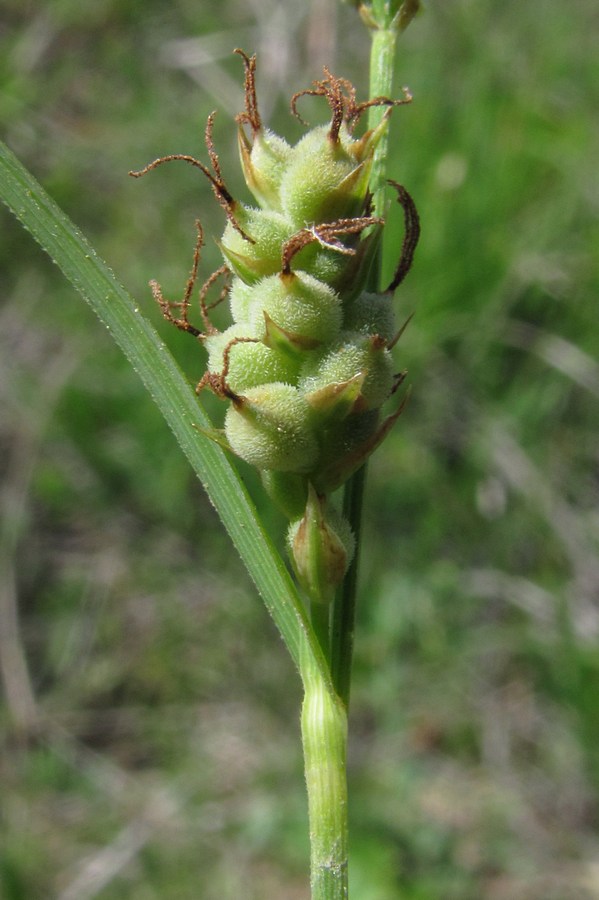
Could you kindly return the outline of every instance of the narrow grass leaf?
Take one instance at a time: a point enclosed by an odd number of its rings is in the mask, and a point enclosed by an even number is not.
[[[327,685],[332,689],[329,672],[294,584],[281,558],[266,533],[237,471],[223,450],[198,429],[212,429],[210,421],[169,351],[151,325],[139,311],[133,300],[80,232],[6,146],[0,143],[0,196],[106,325],[149,391],[206,490],[275,622],[295,663],[299,666],[300,632],[305,632],[308,645]]]

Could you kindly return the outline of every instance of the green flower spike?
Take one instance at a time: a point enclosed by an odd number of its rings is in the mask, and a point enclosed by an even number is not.
[[[399,101],[381,97],[359,104],[352,84],[324,69],[324,78],[291,98],[291,110],[297,117],[297,102],[305,95],[325,98],[331,112],[330,125],[309,128],[294,147],[262,126],[255,89],[255,59],[238,50],[245,68],[245,110],[237,116],[240,159],[245,180],[258,205],[252,207],[234,200],[225,186],[212,139],[212,114],[207,123],[206,138],[210,166],[181,154],[154,161],[137,176],[172,158],[190,162],[207,176],[228,220],[220,244],[225,263],[200,289],[201,330],[189,322],[189,309],[198,269],[202,235],[200,227],[192,271],[181,303],[166,301],[155,281],[151,288],[167,319],[205,343],[209,366],[197,389],[208,387],[229,404],[220,442],[260,472],[265,488],[290,521],[289,550],[296,575],[305,592],[323,649],[328,652],[328,604],[344,577],[354,550],[349,525],[335,510],[329,497],[357,470],[385,437],[406,403],[382,419],[380,411],[404,378],[395,373],[391,350],[400,335],[393,318],[392,295],[410,268],[419,233],[418,214],[406,188],[393,184],[404,211],[405,237],[395,276],[386,291],[376,295],[363,289],[385,221],[372,216],[368,184],[375,150],[385,132],[392,107],[410,102],[408,93]],[[207,294],[220,276],[230,276],[215,302],[228,301],[233,323],[220,334],[210,322]],[[363,112],[373,105],[389,107],[378,126],[356,138],[353,132]]]

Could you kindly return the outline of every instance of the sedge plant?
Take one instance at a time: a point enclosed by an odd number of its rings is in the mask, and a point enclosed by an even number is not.
[[[405,326],[396,326],[393,296],[409,270],[420,231],[414,202],[404,187],[392,181],[393,196],[403,209],[405,232],[392,282],[380,286],[380,255],[385,223],[385,167],[388,121],[393,108],[411,102],[407,89],[398,100],[391,96],[396,38],[418,10],[417,0],[374,0],[358,8],[373,38],[369,98],[360,102],[354,85],[325,68],[323,77],[291,98],[291,110],[297,117],[303,95],[321,97],[331,113],[327,125],[308,127],[294,146],[268,129],[262,121],[255,83],[256,58],[238,49],[244,68],[244,110],[236,117],[241,165],[253,201],[250,205],[233,198],[223,180],[209,116],[205,137],[208,163],[183,153],[162,157],[130,175],[138,177],[169,161],[182,160],[198,168],[209,180],[227,221],[219,243],[224,263],[201,287],[196,318],[193,307],[204,236],[200,221],[191,273],[181,301],[168,301],[156,280],[151,282],[152,293],[168,320],[203,344],[208,352],[207,370],[195,392],[210,389],[227,405],[222,431],[214,428],[150,325],[84,239],[5,147],[0,154],[0,182],[5,200],[107,324],[152,393],[209,494],[279,628],[300,673],[304,689],[301,723],[309,813],[312,900],[334,900],[348,896],[348,852],[346,747],[361,502],[366,460],[384,439],[404,408],[406,395],[399,390],[406,373],[397,370],[392,351]],[[294,579],[268,537],[231,460],[236,456],[258,469],[267,494],[288,519],[287,551]],[[231,325],[219,332],[209,318],[212,306],[227,301]],[[336,499],[343,487],[343,505]]]

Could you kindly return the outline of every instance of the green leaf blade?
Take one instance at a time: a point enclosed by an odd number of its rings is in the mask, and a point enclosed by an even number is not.
[[[237,471],[223,450],[198,429],[212,429],[211,422],[169,351],[151,325],[143,316],[128,293],[86,239],[6,146],[0,142],[0,196],[33,237],[55,262],[108,328],[149,391],[199,478],[258,589],[298,669],[300,662],[300,634],[304,633],[315,663],[332,691],[329,671],[296,588],[281,558],[264,529],[256,510]]]

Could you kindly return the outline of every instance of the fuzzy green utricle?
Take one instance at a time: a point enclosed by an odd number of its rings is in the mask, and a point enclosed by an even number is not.
[[[247,284],[252,284],[264,277],[281,272],[283,246],[302,226],[297,227],[289,218],[276,211],[247,207],[238,207],[236,220],[242,232],[228,223],[220,243],[221,250],[227,263],[236,275]],[[342,277],[347,261],[339,252],[314,240],[299,250],[291,263],[292,268],[305,271],[322,281],[333,284]]]
[[[396,331],[395,316],[390,296],[386,294],[376,294],[363,292],[345,309],[344,322],[344,328],[365,335],[376,335],[387,341],[392,341]]]
[[[298,365],[292,359],[272,350],[261,341],[248,336],[248,329],[242,324],[234,324],[221,333],[209,336],[204,340],[208,353],[208,371],[216,374],[221,373],[226,365],[226,380],[233,393],[240,393],[248,389],[269,382],[279,382],[296,383],[298,375]]]
[[[364,409],[375,409],[380,407],[391,393],[394,381],[392,360],[389,353],[384,346],[380,346],[375,337],[365,337],[356,333],[344,332],[340,341],[308,359],[302,369],[299,385],[301,390],[308,395],[320,392],[330,385],[347,383],[359,376],[362,377],[359,394],[356,399],[356,405]]]
[[[254,135],[253,142],[249,142],[242,128],[239,129],[239,145],[241,162],[246,184],[256,199],[262,207],[280,211],[280,201],[279,194],[280,182],[287,167],[291,152],[291,148],[285,140],[267,129],[261,131]]]
[[[233,322],[244,326],[246,336],[250,336],[250,325],[249,327],[251,305],[254,297],[253,284],[249,284],[236,277],[233,280],[229,293],[229,303],[231,315]]]
[[[318,496],[314,488],[310,487],[304,514],[302,518],[292,523],[288,532],[288,543],[296,572],[306,591],[314,604],[327,604],[332,600],[335,591],[341,583],[354,552],[354,538],[347,523],[333,508],[329,510],[326,499]]]
[[[279,212],[238,205],[235,211],[235,220],[240,229],[235,228],[231,222],[227,223],[220,245],[226,261],[238,277],[247,283],[252,283],[267,275],[273,274],[281,270],[281,246],[296,230],[293,223]]]
[[[225,419],[225,432],[232,449],[245,460],[259,469],[271,469],[283,472],[307,473],[313,467],[318,455],[318,443],[311,425],[311,410],[305,398],[295,387],[284,383],[276,382],[250,388],[241,399],[230,406]]]
[[[284,331],[305,341],[311,342],[311,346],[319,346],[332,340],[339,334],[342,320],[342,305],[340,297],[327,285],[304,272],[291,272],[287,274],[278,274],[262,280],[254,286],[255,299],[250,304],[250,325],[258,336],[266,336],[265,315]]]
[[[358,161],[348,152],[340,141],[332,141],[327,126],[313,129],[294,147],[280,185],[281,207],[285,215],[299,227],[359,214],[367,189],[371,159]]]
[[[293,270],[305,272],[335,288],[347,269],[347,257],[334,250],[322,245],[316,240],[301,249],[292,259],[291,266]]]

